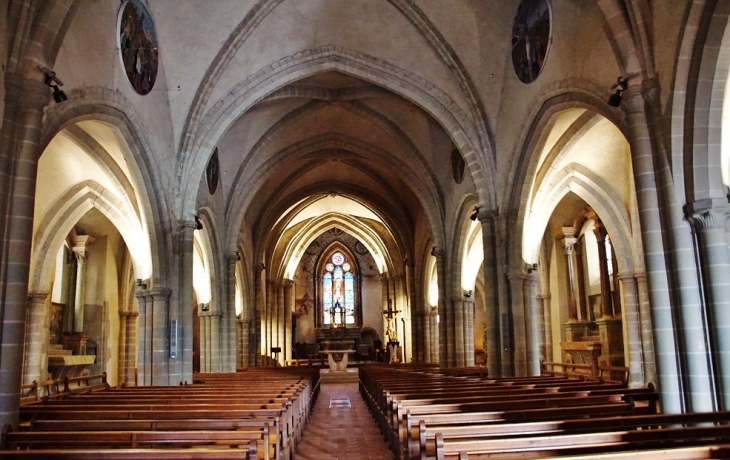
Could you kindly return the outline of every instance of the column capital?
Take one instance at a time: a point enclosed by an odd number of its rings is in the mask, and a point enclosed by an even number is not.
[[[95,240],[95,238],[89,235],[75,235],[72,239],[72,251],[78,260],[85,260],[88,256],[88,246],[92,244]]]
[[[294,283],[294,281],[290,279],[284,279],[282,283],[282,284],[284,287],[285,288],[289,288],[293,287]]]
[[[140,312],[127,310],[128,311],[122,311],[121,314],[122,315],[126,317],[138,317]]]
[[[477,219],[483,224],[491,224],[495,223],[498,219],[500,215],[498,209],[488,209],[480,207],[477,215]]]
[[[35,304],[44,303],[48,297],[50,293],[45,291],[38,291],[34,292],[29,292],[28,295],[28,299],[31,304]]]
[[[264,264],[262,263],[255,263],[253,264],[254,276],[259,277],[261,274],[266,268]]]
[[[192,233],[194,230],[198,229],[198,225],[196,221],[195,220],[181,219],[179,220],[178,221],[178,228],[182,231],[188,230]]]
[[[647,103],[654,104],[659,96],[659,85],[656,77],[643,82],[629,86],[622,94],[622,100],[621,107],[628,115],[642,113],[646,111]]]
[[[685,216],[695,230],[703,230],[715,228],[725,228],[727,220],[730,216],[730,206],[725,198],[707,198],[689,203],[684,206]]]
[[[229,265],[234,265],[239,261],[241,260],[241,255],[239,251],[235,251],[230,253],[227,255],[227,261]]]
[[[5,73],[6,94],[13,94],[17,98],[18,106],[22,109],[31,109],[42,110],[49,102],[51,97],[50,88],[41,81],[28,78],[12,73]]]
[[[434,246],[431,251],[431,255],[439,259],[439,258],[443,259],[445,255],[445,253],[444,249]]]
[[[167,300],[170,296],[172,291],[170,288],[162,287],[155,287],[148,290],[149,294],[153,299],[158,301],[161,300]]]

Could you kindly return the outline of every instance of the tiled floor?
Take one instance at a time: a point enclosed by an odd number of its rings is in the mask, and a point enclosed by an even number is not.
[[[328,383],[322,382],[320,394],[301,442],[293,460],[389,460],[393,458],[389,450],[358,391],[358,383]],[[352,408],[346,408],[345,398],[349,398]],[[331,409],[330,400],[334,401]]]

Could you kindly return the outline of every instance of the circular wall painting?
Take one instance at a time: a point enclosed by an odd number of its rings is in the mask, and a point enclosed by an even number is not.
[[[465,170],[465,160],[458,149],[454,148],[452,151],[451,156],[452,176],[454,180],[457,184],[461,184],[463,182]]]
[[[514,22],[512,33],[512,60],[515,71],[519,79],[525,83],[531,83],[538,77],[544,65],[549,47],[551,31],[550,16],[550,8],[547,0],[521,0]]]
[[[120,54],[127,77],[135,91],[142,95],[148,94],[153,88],[156,78],[158,67],[158,45],[153,22],[145,6],[138,0],[128,0],[123,3],[120,11],[119,30],[119,44]]]

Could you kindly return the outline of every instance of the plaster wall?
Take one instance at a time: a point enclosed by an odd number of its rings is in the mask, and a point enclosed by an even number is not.
[[[233,87],[241,81],[239,69],[249,69],[251,74],[283,58],[305,50],[333,44],[367,54],[412,71],[432,82],[438,82],[438,86],[445,91],[463,107],[465,106],[456,82],[452,79],[448,70],[425,40],[405,17],[389,3],[383,1],[353,0],[346,2],[326,0],[283,1],[262,21],[237,52],[212,94],[208,108],[221,98]],[[272,48],[271,43],[276,43],[278,47]]]

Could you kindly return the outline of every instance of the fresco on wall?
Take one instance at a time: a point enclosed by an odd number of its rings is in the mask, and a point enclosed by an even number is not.
[[[525,83],[531,83],[538,77],[544,65],[548,50],[551,32],[550,27],[550,10],[547,0],[523,0],[520,4],[514,21],[512,35],[512,60],[515,71],[519,79]]]
[[[125,72],[132,86],[136,92],[142,95],[148,94],[152,89],[155,83],[158,67],[158,45],[153,22],[145,6],[139,0],[128,0],[123,3],[121,10],[119,25],[119,49]]]

